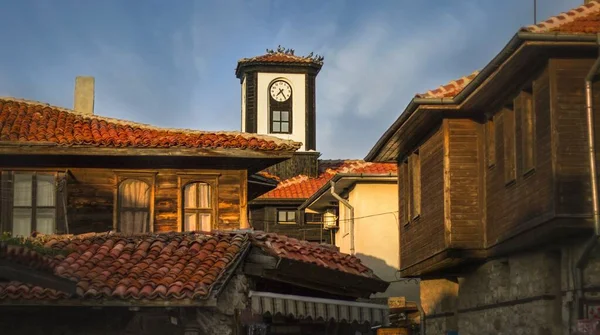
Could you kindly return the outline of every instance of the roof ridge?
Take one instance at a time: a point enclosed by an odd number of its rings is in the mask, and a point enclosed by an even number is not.
[[[538,33],[547,32],[564,24],[572,22],[577,19],[584,17],[591,13],[600,11],[600,2],[594,0],[587,3],[574,8],[570,10],[551,17],[539,23],[526,26],[521,28],[519,31],[528,32]]]

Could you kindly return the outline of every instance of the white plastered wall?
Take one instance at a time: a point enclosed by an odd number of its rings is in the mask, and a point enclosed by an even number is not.
[[[359,183],[355,184],[348,195],[348,200],[354,208],[355,222],[355,255],[380,278],[391,283],[387,291],[381,294],[377,294],[373,297],[405,296],[410,301],[419,301],[418,285],[414,282],[398,282],[397,272],[400,268],[399,259],[399,234],[397,213],[398,207],[398,188],[397,183]],[[343,204],[339,204],[339,212],[340,228],[336,233],[335,243],[343,253],[350,254],[350,222],[346,212],[343,208]]]
[[[305,103],[306,101],[305,96],[306,74],[272,73],[258,73],[257,88],[257,92],[258,96],[257,103],[258,118],[257,123],[257,133],[262,134],[266,134],[278,137],[283,139],[292,140],[303,143],[299,151],[305,151],[304,145],[306,133],[305,129],[306,107]],[[281,79],[287,81],[292,88],[292,134],[269,134],[269,94],[268,89],[270,84],[277,79]]]

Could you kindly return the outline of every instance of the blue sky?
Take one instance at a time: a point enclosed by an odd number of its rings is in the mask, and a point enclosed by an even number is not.
[[[0,96],[11,96],[47,102],[54,105],[72,107],[74,79],[76,75],[90,75],[96,78],[95,114],[163,126],[209,130],[240,130],[240,84],[233,73],[238,59],[263,54],[266,48],[275,48],[280,44],[303,55],[312,51],[325,56],[325,63],[317,79],[317,148],[324,158],[362,158],[403,110],[415,93],[421,93],[481,68],[491,60],[519,28],[533,22],[533,0],[432,0],[324,1],[248,0],[191,1],[141,0],[67,0],[45,1],[22,0],[0,2],[0,36],[3,42],[0,54]],[[582,4],[584,0],[538,0],[538,21]]]

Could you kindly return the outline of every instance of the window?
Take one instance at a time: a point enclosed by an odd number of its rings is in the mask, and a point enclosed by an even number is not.
[[[305,213],[305,223],[308,224],[323,224],[323,218],[322,214],[318,213]]]
[[[531,92],[523,91],[521,94],[521,123],[522,145],[522,152],[523,174],[526,174],[535,168],[535,154],[534,150],[535,146],[535,117],[533,97]]]
[[[496,162],[496,156],[495,143],[496,145],[495,136],[495,127],[494,118],[492,115],[485,124],[486,147],[487,167],[493,167]]]
[[[278,79],[272,82],[269,86],[268,92],[269,96],[269,113],[270,133],[275,133],[292,134],[292,102],[293,98],[291,85],[284,80]]]
[[[409,164],[408,169],[410,190],[409,197],[409,219],[417,218],[420,214],[421,206],[421,196],[420,159],[419,152],[415,151],[409,158]]]
[[[296,224],[296,211],[294,210],[277,210],[277,223],[280,224]]]
[[[513,109],[508,107],[504,107],[502,111],[504,137],[504,166],[505,184],[510,184],[516,180],[516,155],[515,151],[516,146],[515,135],[515,114]]]
[[[12,194],[12,209],[9,214],[11,214],[12,229],[10,229],[13,236],[30,236],[33,231],[37,231],[44,234],[51,234],[55,233],[56,225],[56,195],[57,191],[54,174],[47,174],[31,172],[15,172],[12,176],[12,192],[6,186],[2,194]]]
[[[118,193],[118,231],[129,234],[145,233],[149,230],[150,216],[150,185],[144,181],[136,179],[126,179],[119,184]]]
[[[184,202],[184,214],[183,227],[184,231],[195,231],[199,230],[204,231],[212,231],[213,207],[211,194],[212,192],[210,184],[205,182],[193,182],[188,184],[184,188],[183,196]]]
[[[272,114],[272,129],[271,133],[290,133],[290,124],[289,111],[273,111]]]

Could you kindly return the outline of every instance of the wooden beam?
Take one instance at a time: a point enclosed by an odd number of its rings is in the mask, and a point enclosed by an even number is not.
[[[43,144],[38,144],[26,142],[18,142],[0,141],[0,154],[29,155],[37,154],[42,155],[71,155],[94,156],[98,155],[103,156],[195,156],[221,157],[270,158],[268,157],[279,158],[284,157],[291,158],[294,151],[290,150],[263,150],[263,151],[248,149],[226,148],[206,149],[208,148],[182,148],[178,147],[168,148],[114,148],[87,146],[83,145],[67,146],[60,146],[53,143]]]

